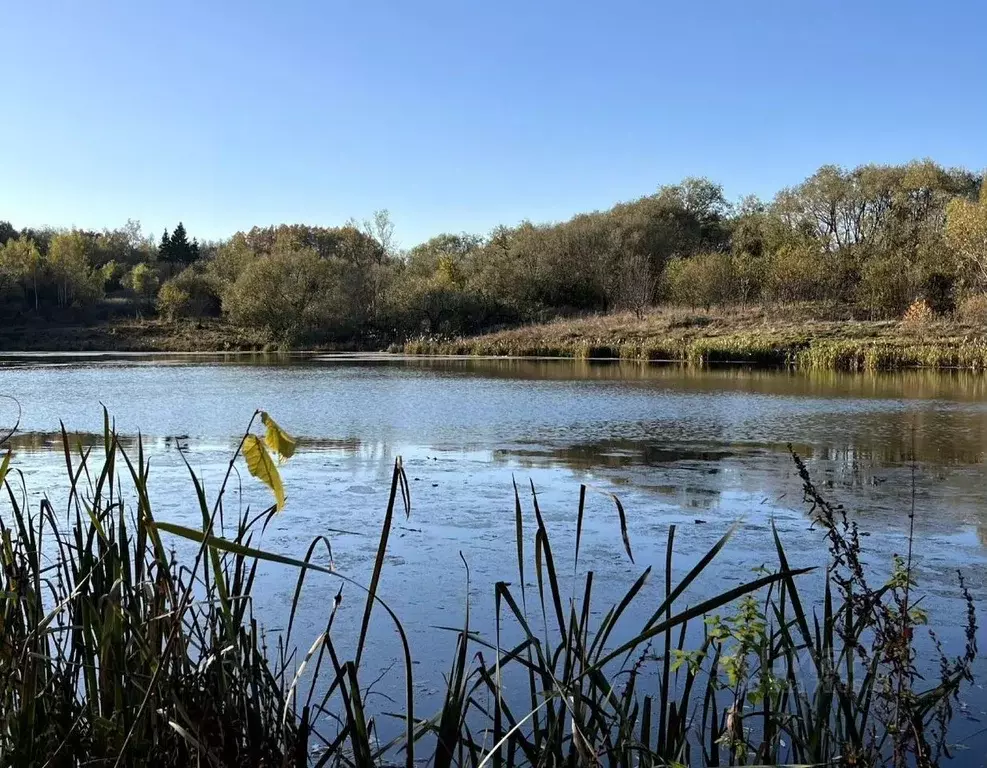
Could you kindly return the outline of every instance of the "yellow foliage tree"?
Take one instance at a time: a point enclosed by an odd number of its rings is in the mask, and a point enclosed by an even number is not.
[[[979,201],[975,202],[962,198],[954,198],[948,205],[946,211],[947,218],[945,235],[948,244],[973,273],[982,288],[987,287],[987,179],[981,185]]]

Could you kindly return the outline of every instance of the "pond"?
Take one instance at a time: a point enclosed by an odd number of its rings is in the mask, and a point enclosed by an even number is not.
[[[668,528],[675,525],[676,574],[684,572],[737,520],[740,526],[693,600],[751,578],[751,568],[778,563],[770,528],[775,523],[795,565],[826,565],[824,535],[812,527],[788,445],[804,459],[822,491],[847,506],[866,534],[866,557],[879,571],[908,546],[909,511],[914,503],[916,574],[932,624],[948,646],[961,642],[962,605],[955,575],[961,569],[982,609],[987,603],[987,490],[984,459],[987,448],[987,376],[915,371],[881,375],[813,374],[731,368],[704,370],[675,366],[552,360],[428,359],[365,355],[213,356],[135,355],[7,355],[0,363],[0,393],[17,399],[20,415],[14,462],[30,495],[64,491],[64,461],[58,434],[60,422],[82,441],[100,442],[104,404],[121,435],[144,438],[150,462],[155,516],[197,526],[201,519],[181,453],[214,493],[254,409],[264,408],[300,440],[298,454],[281,468],[289,503],[264,534],[264,548],[301,557],[311,539],[331,528],[352,532],[330,536],[337,569],[363,583],[369,581],[395,459],[401,456],[411,485],[412,515],[397,519],[379,592],[403,620],[416,656],[418,691],[425,701],[436,698],[455,637],[436,626],[461,626],[468,578],[475,625],[483,632],[491,627],[494,582],[517,580],[513,481],[522,489],[529,553],[533,541],[532,484],[550,530],[557,559],[571,564],[581,483],[591,488],[577,569],[566,565],[571,577],[592,568],[601,605],[615,601],[647,565],[661,571]],[[293,577],[274,567],[262,571],[256,611],[271,632],[280,629],[294,586]],[[302,595],[299,645],[306,647],[321,629],[336,584],[314,584]],[[980,732],[986,706],[980,680],[958,711],[957,739]],[[382,671],[401,658],[394,632],[376,624],[369,653]],[[230,502],[260,509],[271,502],[268,491],[242,471],[242,491]],[[341,610],[339,632],[354,632],[363,605],[355,591]],[[625,554],[611,493],[618,495],[626,512],[633,564]],[[377,685],[382,696],[399,695],[402,675],[394,674]],[[0,400],[0,424],[12,425],[19,412],[13,401]],[[648,588],[656,600],[664,585],[657,578]],[[979,736],[971,753],[982,755],[987,742]]]

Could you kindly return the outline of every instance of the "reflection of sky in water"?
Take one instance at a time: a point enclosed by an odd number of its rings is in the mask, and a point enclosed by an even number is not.
[[[57,446],[59,419],[84,442],[101,445],[102,401],[124,434],[145,433],[157,516],[198,525],[199,513],[175,444],[185,447],[190,463],[214,492],[236,441],[255,407],[269,408],[282,425],[302,438],[299,453],[283,470],[290,505],[265,534],[264,546],[300,556],[312,537],[332,527],[362,534],[332,536],[337,567],[365,583],[371,569],[394,456],[404,456],[414,504],[411,520],[399,519],[390,547],[381,592],[406,621],[426,699],[454,642],[431,627],[461,623],[465,579],[460,550],[470,563],[474,622],[489,629],[494,581],[516,579],[512,476],[518,480],[530,516],[529,478],[537,488],[558,560],[570,562],[580,481],[619,494],[626,508],[636,566],[623,556],[613,505],[603,494],[590,494],[579,570],[594,569],[599,607],[616,599],[645,566],[662,564],[668,525],[677,524],[676,551],[679,576],[739,517],[745,522],[708,577],[691,591],[690,602],[749,577],[752,565],[775,563],[769,523],[774,519],[796,564],[824,565],[822,534],[809,531],[800,488],[785,446],[790,441],[807,460],[820,487],[859,515],[871,561],[879,565],[904,548],[912,489],[911,455],[918,459],[915,483],[918,575],[934,622],[955,643],[962,613],[955,587],[955,569],[963,568],[977,597],[984,602],[987,534],[983,456],[987,438],[987,379],[968,375],[912,373],[889,376],[806,376],[735,369],[699,372],[674,367],[519,361],[286,361],[225,359],[212,366],[167,358],[134,358],[109,364],[57,358],[57,365],[15,362],[0,369],[0,393],[14,395],[22,405],[21,433],[13,443],[29,490],[58,487],[65,462]],[[276,629],[291,598],[295,578],[277,567],[264,566],[256,605],[263,623]],[[302,646],[318,631],[335,584],[314,583],[302,598]],[[380,621],[372,642],[382,668],[400,657],[394,634]],[[344,635],[358,625],[361,602],[345,590],[339,632]],[[244,477],[243,503],[259,509],[268,499],[253,480]],[[643,605],[655,605],[663,585],[655,578],[642,595]],[[381,682],[382,692],[394,694],[401,679]]]

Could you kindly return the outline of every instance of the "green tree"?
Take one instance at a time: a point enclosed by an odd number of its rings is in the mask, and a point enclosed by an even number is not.
[[[171,320],[217,316],[221,308],[221,299],[220,288],[215,278],[198,267],[193,266],[185,269],[161,285],[158,294],[158,311]]]
[[[150,301],[158,292],[159,280],[156,270],[147,263],[139,263],[125,277],[123,282],[138,298],[139,305]]]
[[[114,260],[110,260],[102,265],[98,270],[99,276],[102,282],[102,289],[105,291],[113,291],[119,289],[122,285],[122,279],[125,273],[125,269],[124,265]]]
[[[172,252],[171,239],[167,227],[163,232],[158,249],[158,259],[163,263],[170,264],[174,261]]]
[[[32,239],[23,235],[15,239],[8,240],[0,249],[0,273],[6,279],[16,282],[22,286],[25,297],[30,295],[33,299],[33,307],[37,311],[39,307],[39,293],[38,288],[43,270],[41,253]]]
[[[75,304],[85,305],[93,302],[102,296],[102,276],[92,269],[89,256],[92,249],[92,239],[77,230],[57,234],[50,242],[47,263],[56,290],[57,304],[61,307],[68,307]]]
[[[182,222],[179,222],[173,231],[169,242],[168,255],[167,261],[176,265],[184,265],[191,262],[192,246],[188,239],[186,230]]]
[[[163,263],[168,265],[169,271],[173,273],[177,269],[192,264],[200,258],[200,248],[197,239],[189,241],[187,232],[183,223],[179,222],[170,235],[166,229],[162,237],[158,253],[159,260]]]
[[[20,236],[30,239],[36,244],[40,253],[43,258],[47,256],[51,241],[58,232],[51,227],[43,227],[41,228],[25,228],[21,230]]]
[[[224,291],[234,283],[249,263],[259,256],[250,245],[246,234],[239,231],[227,241],[220,245],[215,256],[209,263],[207,268],[221,283]]]
[[[0,221],[0,246],[4,245],[9,241],[16,238],[18,234],[16,229],[7,221]]]
[[[280,341],[291,343],[308,336],[331,333],[335,322],[341,321],[344,317],[338,311],[339,278],[331,262],[321,258],[314,249],[307,249],[283,251],[251,261],[224,297],[223,310],[233,321],[242,325],[265,330]]]
[[[455,234],[445,233],[436,236],[410,250],[406,256],[407,275],[417,277],[428,277],[434,274],[441,259],[446,258],[456,262],[461,272],[469,269],[467,263],[482,245],[482,238],[466,233]]]

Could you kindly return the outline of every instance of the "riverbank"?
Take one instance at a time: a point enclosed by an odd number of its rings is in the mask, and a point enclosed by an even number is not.
[[[217,320],[171,321],[156,318],[144,320],[119,320],[94,324],[33,324],[4,326],[0,332],[0,350],[7,352],[79,352],[92,351],[115,352],[177,352],[244,351],[271,349],[271,344],[266,334]]]
[[[389,348],[406,354],[511,357],[546,357],[681,362],[698,365],[734,362],[805,369],[850,371],[889,370],[915,367],[987,370],[987,328],[953,319],[937,319],[920,323],[857,320],[832,316],[814,307],[790,307],[701,312],[661,308],[641,317],[626,313],[563,319],[463,338],[423,337]],[[10,325],[0,329],[0,352],[207,352],[268,351],[278,348],[264,331],[240,327],[219,319],[173,321],[154,319],[120,319],[94,324]]]
[[[651,361],[675,361],[696,364],[739,362],[770,366],[787,365],[805,369],[849,370],[885,370],[913,367],[987,369],[987,339],[984,328],[946,318],[916,323],[893,321],[867,321],[828,317],[810,309],[758,308],[716,312],[689,312],[677,309],[660,309],[641,317],[628,313],[565,319],[460,339],[422,338],[407,342],[402,350],[409,354],[566,357],[588,359],[621,359]]]

